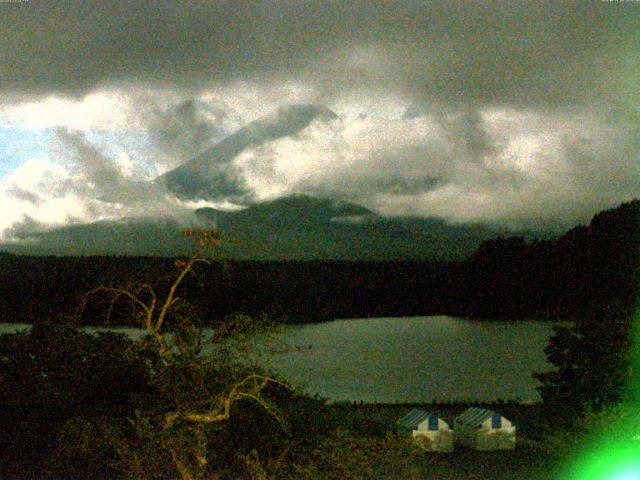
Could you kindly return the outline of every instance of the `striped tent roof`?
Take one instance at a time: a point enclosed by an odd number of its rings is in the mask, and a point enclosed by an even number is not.
[[[492,424],[493,428],[501,428],[501,415],[493,411],[484,409],[477,407],[471,407],[465,411],[455,419],[455,423],[463,423],[477,429],[488,419],[493,419]]]
[[[430,429],[437,429],[438,422],[437,424],[438,416],[427,411],[417,409],[413,409],[397,422],[397,423],[400,428],[412,429],[416,429],[420,423],[428,419],[430,420]],[[435,428],[432,428],[432,424],[434,424]]]

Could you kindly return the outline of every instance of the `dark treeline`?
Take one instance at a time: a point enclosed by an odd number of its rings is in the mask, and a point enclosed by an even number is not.
[[[182,288],[182,296],[197,308],[200,317],[210,322],[238,312],[254,316],[267,314],[277,320],[295,323],[313,322],[340,318],[444,314],[503,319],[536,318],[579,318],[601,305],[616,303],[631,305],[635,301],[640,253],[640,201],[636,200],[596,215],[588,226],[578,226],[557,239],[527,243],[519,237],[501,238],[484,242],[470,258],[463,262],[437,263],[426,261],[387,262],[355,261],[231,261],[199,266],[195,275],[186,280]],[[0,309],[4,322],[34,322],[74,311],[87,291],[101,285],[126,286],[126,281],[145,281],[160,289],[169,285],[171,275],[177,272],[173,259],[136,257],[36,257],[0,255]],[[84,323],[104,324],[106,319],[97,297],[81,318]],[[125,305],[120,305],[110,324],[121,324],[128,317]]]
[[[277,320],[295,323],[313,322],[341,318],[391,315],[400,316],[445,312],[447,294],[455,287],[446,281],[458,276],[459,264],[435,264],[426,262],[276,261],[225,261],[197,267],[194,275],[186,279],[181,287],[181,296],[197,308],[200,317],[214,321],[233,313],[243,313],[253,316],[268,315]],[[0,307],[3,313],[1,321],[31,323],[43,319],[77,312],[86,293],[98,286],[128,287],[126,281],[148,282],[161,291],[168,286],[171,276],[178,272],[172,259],[140,257],[48,257],[0,256]],[[107,320],[98,295],[89,300],[82,318],[84,323],[102,324]],[[122,324],[129,315],[124,299],[114,313],[111,324]]]
[[[578,226],[557,239],[526,244],[521,238],[500,239],[484,242],[466,263],[462,279],[464,287],[463,313],[480,316],[513,318],[530,317],[583,318],[592,312],[612,304],[632,306],[636,300],[640,262],[640,200],[636,200],[596,215],[588,226]]]

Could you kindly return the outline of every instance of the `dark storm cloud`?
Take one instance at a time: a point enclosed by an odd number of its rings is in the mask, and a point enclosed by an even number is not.
[[[482,163],[484,156],[493,153],[496,149],[494,142],[487,131],[481,113],[476,109],[468,108],[459,113],[455,113],[453,119],[444,118],[440,118],[440,122],[448,132],[452,141],[459,142],[462,150],[475,162]]]
[[[406,212],[457,220],[527,221],[543,217],[570,223],[637,195],[640,183],[640,62],[640,2],[533,2],[289,1],[77,1],[57,2],[32,0],[24,3],[0,2],[0,101],[36,100],[51,94],[77,97],[100,90],[124,93],[134,110],[130,133],[135,137],[143,130],[152,145],[143,155],[150,171],[162,173],[172,168],[168,185],[182,200],[203,198],[243,203],[288,191],[311,191],[356,200],[391,213]],[[73,159],[77,175],[66,178],[52,190],[72,191],[103,219],[102,202],[162,212],[164,189],[129,177],[115,160],[76,131],[60,130],[58,136],[65,156]],[[252,123],[261,113],[281,107],[287,102],[326,105],[342,117],[329,129],[310,125],[319,113],[303,108]],[[32,188],[9,195],[35,204]]]
[[[136,102],[137,112],[143,126],[160,155],[168,162],[170,167],[174,167],[197,155],[230,132],[226,128],[227,113],[223,108],[191,98],[167,107],[160,105],[158,101],[148,96],[140,96]]]
[[[1,88],[7,93],[41,93],[61,92],[79,95],[109,83],[152,83],[187,89],[198,88],[209,83],[243,79],[271,84],[292,77],[317,86],[326,98],[340,91],[361,86],[401,91],[424,103],[535,104],[552,107],[610,97],[621,82],[638,81],[621,74],[630,49],[640,42],[640,21],[637,14],[640,6],[629,2],[463,2],[351,1],[347,2],[295,1],[138,2],[88,1],[51,2],[34,0],[25,4],[0,3],[0,34],[4,41],[0,56]]]
[[[7,191],[10,196],[19,200],[25,201],[37,206],[42,203],[42,198],[36,193],[23,189],[16,185],[12,185]]]

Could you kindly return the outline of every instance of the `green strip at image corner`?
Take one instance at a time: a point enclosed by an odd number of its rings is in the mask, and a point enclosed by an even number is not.
[[[630,360],[630,374],[626,398],[622,405],[623,410],[628,412],[629,416],[617,420],[613,419],[606,432],[601,432],[583,452],[577,462],[573,462],[561,478],[568,480],[640,480],[640,304],[636,309],[632,320]]]
[[[591,449],[589,453],[583,457],[583,461],[576,465],[569,473],[566,480],[640,480],[640,439],[636,440],[631,440],[623,443],[613,442],[604,442]]]

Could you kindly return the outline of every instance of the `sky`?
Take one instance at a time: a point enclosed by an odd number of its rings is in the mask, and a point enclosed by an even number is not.
[[[566,228],[588,221],[594,213],[637,197],[640,189],[640,1],[505,2],[315,1],[43,1],[0,2],[0,224],[0,240],[8,240],[37,230],[109,219],[167,216],[186,218],[195,207],[207,205],[230,209],[292,193],[306,193],[357,202],[383,215],[438,217],[453,223],[490,223],[516,228]],[[229,188],[207,198],[180,198],[152,181],[200,154],[249,124],[282,132],[242,143],[231,157],[213,161],[212,170]],[[289,113],[304,104],[332,114],[312,115],[302,121]]]

